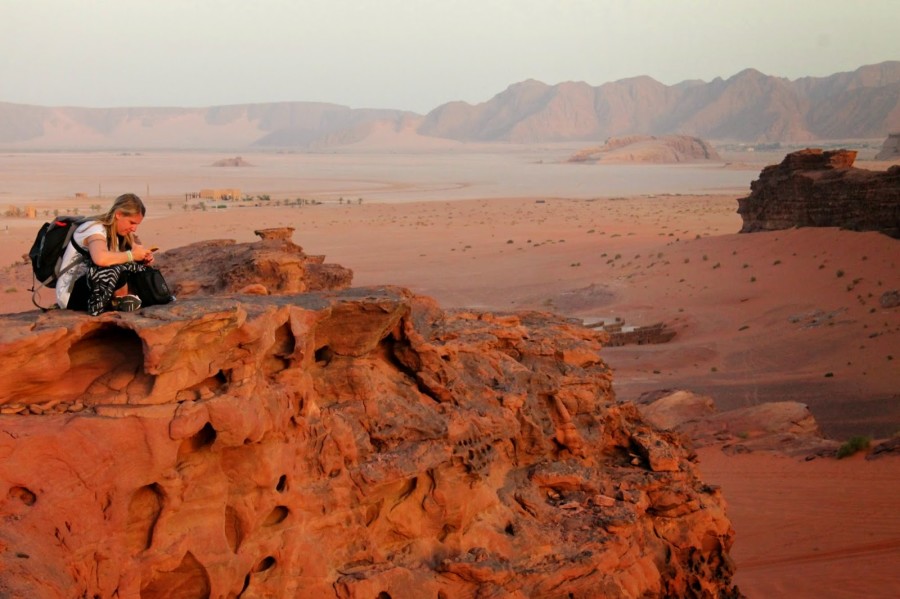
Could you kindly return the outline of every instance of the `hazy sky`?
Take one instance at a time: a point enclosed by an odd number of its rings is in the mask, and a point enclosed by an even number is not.
[[[327,101],[354,107],[398,108],[424,113],[448,101],[485,102],[511,84],[531,78],[550,84],[573,80],[595,85],[644,74],[669,85],[688,79],[728,78],[748,67],[780,77],[824,76],[888,60],[900,60],[900,0],[703,0],[0,0],[0,101],[51,106],[197,106],[276,101]]]

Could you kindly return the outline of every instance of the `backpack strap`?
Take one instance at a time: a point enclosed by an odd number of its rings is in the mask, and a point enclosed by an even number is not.
[[[70,242],[79,254],[86,258],[90,257],[89,251],[81,246],[74,238],[74,229],[72,230],[70,238]],[[62,274],[62,271],[59,273]]]
[[[79,260],[80,256],[76,256],[76,258],[68,265],[65,268],[61,269],[58,275],[53,275],[44,281],[37,281],[33,274],[33,286],[32,303],[37,307],[43,311],[47,311],[61,308],[58,304],[54,303],[50,306],[46,307],[41,305],[37,300],[39,296],[40,289],[44,287],[55,278],[57,278],[77,265],[85,262],[85,259]]]

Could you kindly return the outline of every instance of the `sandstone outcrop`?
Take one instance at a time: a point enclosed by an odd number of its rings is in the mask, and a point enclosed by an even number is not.
[[[875,157],[876,160],[890,161],[900,159],[900,133],[891,133],[885,140],[879,152]]]
[[[872,171],[853,167],[857,152],[849,150],[825,151],[818,149],[806,149],[787,155],[780,164],[765,167],[757,180],[752,181],[750,195],[738,200],[738,212],[743,220],[742,233],[812,226],[821,227],[837,227],[859,231],[879,231],[895,238],[900,238],[900,165],[892,166],[886,171]]]
[[[578,152],[569,158],[568,162],[618,162],[663,163],[677,163],[711,161],[721,161],[721,158],[712,145],[698,138],[684,135],[667,135],[661,136],[633,135],[609,139],[603,146],[587,148]]]
[[[324,255],[306,255],[301,247],[292,242],[293,227],[255,230],[261,241],[237,244],[234,240],[215,240],[203,241],[163,252],[157,258],[157,265],[165,274],[168,283],[178,298],[240,292],[256,294],[290,294],[310,291],[347,289],[351,284],[353,271],[340,265],[324,263]]]
[[[0,597],[355,597],[737,597],[728,553],[734,537],[720,492],[699,480],[691,455],[674,435],[646,425],[633,405],[615,402],[611,374],[599,354],[605,335],[543,313],[498,314],[442,311],[433,301],[397,288],[361,288],[274,296],[182,297],[173,304],[93,317],[64,311],[0,315]]]
[[[723,451],[730,454],[760,451],[796,456],[833,455],[840,443],[824,438],[811,412],[805,404],[790,401],[765,403],[719,412],[712,398],[685,390],[667,390],[653,393],[639,400],[638,409],[644,418],[659,429],[681,434],[696,447],[721,446]]]

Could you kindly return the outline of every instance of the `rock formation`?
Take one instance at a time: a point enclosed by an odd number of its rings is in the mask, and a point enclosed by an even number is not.
[[[885,140],[881,149],[874,159],[888,161],[900,159],[900,133],[891,133]]]
[[[791,401],[769,402],[721,412],[717,411],[712,398],[683,390],[666,390],[643,397],[637,402],[639,411],[646,420],[660,429],[681,434],[697,447],[719,446],[728,454],[762,451],[786,455],[810,457],[818,455],[833,456],[840,443],[824,438],[811,412],[805,404]]]
[[[609,139],[603,146],[587,148],[578,152],[569,158],[569,162],[630,162],[653,163],[675,163],[713,161],[721,161],[721,158],[712,145],[698,138],[685,135],[667,135],[663,136],[633,135]]]
[[[278,294],[302,293],[308,291],[345,289],[350,286],[353,274],[351,270],[339,265],[324,263],[324,256],[309,256],[291,240],[294,229],[290,227],[255,230],[261,241],[238,244],[233,240],[212,240],[199,242],[164,252],[158,256],[157,264],[163,271],[175,295],[180,298],[227,293]]]
[[[211,166],[218,167],[243,167],[254,166],[245,160],[241,156],[237,156],[237,157],[221,159],[214,162]]]
[[[738,212],[743,220],[742,233],[810,226],[837,227],[859,231],[880,231],[894,238],[900,238],[900,165],[890,167],[887,171],[872,171],[853,167],[857,152],[848,150],[826,151],[819,149],[806,149],[787,155],[780,164],[764,167],[759,178],[751,183],[751,194],[738,200]]]
[[[615,402],[611,374],[600,355],[604,334],[543,313],[499,314],[443,311],[432,301],[398,288],[361,288],[296,294],[180,298],[173,304],[93,317],[65,311],[0,315],[0,597],[361,597],[737,597],[728,553],[734,537],[720,492],[699,480],[691,455],[674,436],[645,424],[634,405]],[[218,286],[199,282],[194,291]]]

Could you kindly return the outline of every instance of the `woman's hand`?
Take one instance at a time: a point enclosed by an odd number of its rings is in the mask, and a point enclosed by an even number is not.
[[[135,262],[142,262],[146,264],[149,264],[153,262],[153,252],[148,248],[139,244],[131,248],[131,252]]]

